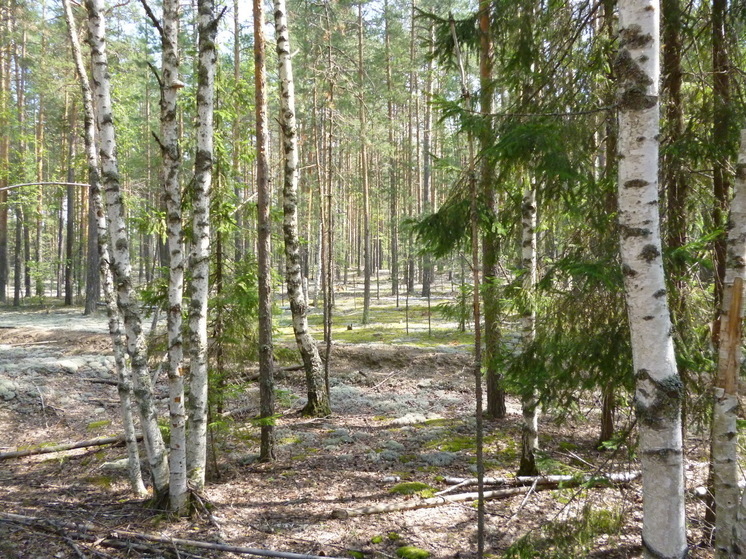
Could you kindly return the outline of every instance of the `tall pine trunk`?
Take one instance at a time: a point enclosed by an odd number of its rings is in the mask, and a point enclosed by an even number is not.
[[[274,403],[272,319],[271,252],[271,220],[270,216],[271,196],[271,188],[269,162],[269,139],[266,66],[266,44],[264,34],[264,12],[262,0],[253,0],[255,83],[256,149],[258,206],[257,219],[257,249],[259,308],[259,347],[260,415],[262,419],[260,449],[260,461],[273,461],[275,457]]]
[[[620,248],[636,381],[635,403],[639,429],[639,448],[643,478],[643,549],[646,557],[684,558],[687,553],[685,526],[681,415],[682,384],[677,371],[663,268],[658,206],[659,62],[659,8],[657,0],[623,0],[620,4],[620,44],[614,70],[618,80],[619,127],[619,206]]]

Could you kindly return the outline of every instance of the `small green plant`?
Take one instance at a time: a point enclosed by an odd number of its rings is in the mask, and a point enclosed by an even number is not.
[[[602,535],[613,536],[621,531],[623,524],[623,517],[620,512],[603,509],[595,510],[586,504],[579,517],[570,520],[551,522],[546,524],[536,531],[528,534],[517,541],[506,551],[505,559],[532,559],[538,557],[549,559],[572,559],[585,556],[590,552],[596,538]]]
[[[398,548],[396,552],[397,556],[403,559],[427,559],[431,556],[430,552],[414,546],[403,546]]]

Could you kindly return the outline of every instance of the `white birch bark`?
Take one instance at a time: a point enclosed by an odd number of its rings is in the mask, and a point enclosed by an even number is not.
[[[122,195],[120,188],[115,135],[112,113],[111,96],[105,38],[104,8],[102,0],[85,0],[88,17],[89,42],[92,55],[92,71],[94,104],[99,134],[99,149],[110,243],[110,254],[119,307],[123,315],[128,352],[132,368],[134,391],[137,403],[149,465],[156,494],[162,494],[168,488],[169,470],[164,443],[158,426],[151,379],[148,368],[145,339],[142,331],[140,312],[131,281],[131,269]]]
[[[207,338],[207,304],[209,288],[209,261],[210,249],[209,204],[213,164],[213,138],[214,82],[216,58],[215,39],[217,31],[213,0],[198,0],[199,56],[198,61],[197,128],[193,201],[193,241],[189,264],[191,272],[189,318],[190,354],[190,371],[187,428],[187,455],[188,477],[193,487],[199,490],[204,486],[205,478],[207,443],[207,409],[208,387]]]
[[[618,77],[619,131],[619,207],[620,247],[636,380],[635,404],[639,428],[639,443],[643,480],[643,524],[642,541],[645,558],[681,558],[687,555],[685,528],[681,412],[682,384],[677,371],[663,271],[658,200],[659,77],[659,4],[657,0],[624,0],[619,3],[620,45],[614,69]]]
[[[182,309],[184,274],[184,248],[182,224],[182,200],[180,182],[181,157],[177,116],[177,95],[180,88],[178,40],[179,20],[179,0],[164,0],[162,24],[161,98],[160,105],[160,143],[162,158],[161,180],[164,188],[163,194],[166,210],[167,243],[169,255],[168,304],[167,314],[168,358],[166,363],[169,391],[169,422],[170,426],[169,455],[170,480],[169,485],[169,507],[180,515],[188,513],[188,498],[186,452],[186,419],[184,399],[182,317]]]
[[[536,337],[536,313],[533,298],[534,287],[537,281],[537,238],[536,234],[537,222],[536,193],[531,185],[527,183],[521,206],[522,224],[521,268],[523,274],[523,289],[526,299],[521,318],[521,343],[525,352]],[[534,452],[539,449],[538,438],[538,403],[534,389],[528,394],[524,395],[521,402],[523,419],[522,436],[522,454],[519,475],[537,475]]]
[[[720,338],[717,373],[714,391],[714,401],[712,427],[712,458],[714,498],[716,515],[715,530],[715,550],[718,557],[723,558],[737,557],[746,551],[739,548],[746,545],[746,540],[739,539],[736,527],[738,521],[744,522],[744,518],[739,518],[740,491],[738,485],[739,479],[737,413],[739,404],[738,393],[738,379],[742,353],[743,283],[746,278],[746,128],[741,133],[741,143],[734,192],[728,224],[726,270],[722,305],[720,313]],[[741,531],[741,539],[746,535],[746,531]]]
[[[64,9],[73,56],[82,91],[84,114],[84,139],[90,186],[90,202],[94,210],[95,220],[94,224],[97,228],[97,246],[99,270],[107,311],[109,333],[112,339],[118,382],[118,389],[124,434],[128,458],[128,476],[132,492],[139,497],[145,497],[147,493],[142,477],[132,409],[132,381],[130,372],[125,360],[125,348],[111,270],[109,266],[108,235],[100,187],[100,178],[95,140],[95,121],[92,94],[79,43],[75,22],[69,0],[63,0]]]
[[[285,244],[286,268],[286,279],[295,337],[304,365],[307,385],[308,401],[302,412],[307,415],[324,416],[331,412],[328,395],[325,386],[322,363],[315,343],[308,330],[307,319],[307,302],[303,293],[297,210],[298,157],[293,75],[290,50],[289,33],[285,0],[274,0],[274,11],[276,34],[276,49],[278,57],[280,84],[280,124],[282,129],[284,160],[283,207],[284,215],[283,228]]]

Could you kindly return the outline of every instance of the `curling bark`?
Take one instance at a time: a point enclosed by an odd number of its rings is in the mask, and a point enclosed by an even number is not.
[[[746,279],[746,128],[741,133],[741,143],[733,199],[731,203],[728,223],[726,265],[720,318],[720,340],[716,381],[714,389],[714,400],[712,426],[712,454],[713,488],[716,515],[715,526],[715,549],[717,557],[725,559],[741,556],[736,528],[740,500],[738,450],[737,414],[739,405],[738,390],[738,377],[742,352],[743,284]]]
[[[681,417],[682,384],[677,371],[663,269],[658,203],[659,82],[660,75],[659,42],[659,2],[655,0],[624,0],[619,3],[620,43],[614,70],[618,80],[619,130],[619,209],[620,247],[636,380],[635,402],[639,429],[639,442],[643,479],[643,525],[642,542],[645,557],[678,559],[688,555],[685,528]]]

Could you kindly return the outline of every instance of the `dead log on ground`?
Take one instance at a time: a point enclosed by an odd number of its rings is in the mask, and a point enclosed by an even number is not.
[[[59,452],[81,448],[109,445],[124,444],[126,441],[123,435],[108,437],[100,437],[95,439],[49,446],[39,447],[0,453],[0,460],[36,455]],[[138,434],[136,437],[139,442],[142,438],[142,435]]]
[[[497,482],[490,484],[506,483],[520,486],[494,490],[484,492],[484,500],[508,497],[533,491],[553,489],[561,486],[569,488],[584,485],[593,486],[623,485],[640,477],[640,471],[631,473],[590,476],[546,476],[511,478],[485,478],[485,484],[488,480]],[[358,516],[435,507],[452,503],[477,500],[480,495],[476,492],[449,495],[442,495],[421,500],[412,500],[403,502],[375,505],[367,507],[348,509],[335,509],[332,513],[333,518],[343,519]],[[446,482],[456,483],[460,486],[472,481],[476,484],[476,478],[446,478]]]
[[[326,556],[319,556],[246,547],[178,538],[159,536],[143,533],[124,530],[109,529],[104,532],[91,523],[76,523],[44,519],[4,512],[0,511],[0,521],[13,522],[24,525],[45,529],[51,527],[64,530],[69,536],[79,540],[90,541],[94,535],[96,544],[113,547],[122,547],[123,541],[143,541],[167,544],[173,548],[178,546],[259,556],[283,559],[343,559]]]

